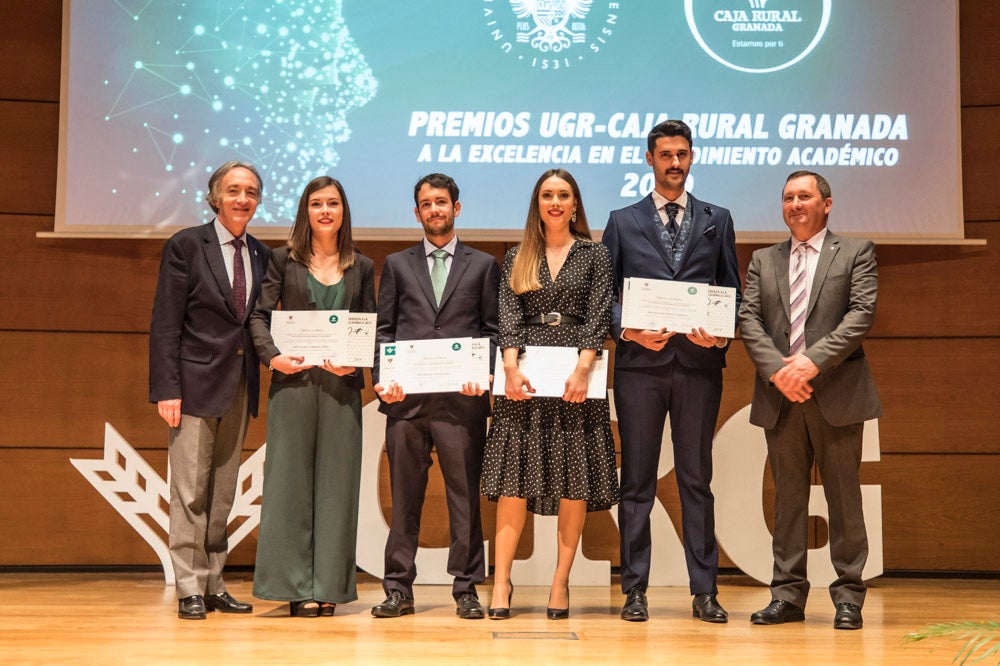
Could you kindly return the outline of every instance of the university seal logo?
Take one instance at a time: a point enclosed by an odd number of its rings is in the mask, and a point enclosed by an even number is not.
[[[822,39],[830,20],[832,0],[684,0],[685,14],[690,31],[701,48],[713,59],[729,68],[746,73],[769,73],[790,67],[807,57]]]
[[[512,54],[535,69],[546,70],[564,69],[600,52],[614,32],[618,21],[618,3],[605,0],[482,0],[488,34],[504,53]]]
[[[586,39],[584,20],[591,8],[592,0],[510,0],[511,7],[519,21],[516,39],[518,43],[529,43],[531,47],[543,52],[559,53],[574,43],[584,43]],[[570,19],[578,19],[581,30],[574,31],[569,24]],[[533,26],[522,20],[531,17]]]

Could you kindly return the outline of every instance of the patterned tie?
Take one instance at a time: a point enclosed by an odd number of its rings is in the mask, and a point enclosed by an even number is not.
[[[805,348],[805,334],[804,329],[808,301],[807,294],[807,254],[813,248],[807,243],[802,243],[796,249],[790,289],[790,315],[792,323],[790,338],[790,356],[800,353]]]
[[[437,305],[440,305],[441,299],[445,286],[448,274],[445,259],[448,255],[448,251],[441,249],[437,249],[432,252],[433,262],[431,273],[431,281]]]
[[[668,221],[667,226],[672,244],[679,231],[679,225],[676,218],[680,208],[679,204],[672,202],[668,202],[665,206],[665,210],[668,217]]]
[[[235,252],[234,256],[232,285],[235,310],[238,319],[242,322],[245,314],[247,295],[247,290],[244,261],[242,250],[245,242],[241,239],[235,239],[230,242]]]

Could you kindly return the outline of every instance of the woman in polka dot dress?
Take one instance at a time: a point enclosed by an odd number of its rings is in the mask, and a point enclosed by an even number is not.
[[[549,598],[547,617],[554,619],[568,618],[569,599],[568,580],[587,511],[605,511],[620,500],[608,400],[586,398],[589,370],[597,354],[601,353],[609,327],[612,293],[612,268],[606,247],[592,241],[578,185],[565,169],[545,171],[536,183],[530,203],[522,244],[506,254],[500,285],[500,337],[504,368],[505,393],[495,400],[493,418],[486,445],[482,480],[483,494],[498,502],[494,591],[489,616],[493,619],[509,618],[511,593],[510,570],[527,511],[544,515],[558,515],[558,558]],[[579,362],[566,380],[562,397],[534,397],[531,382],[518,368],[518,352],[526,345],[576,347],[579,351]],[[548,322],[547,313],[559,313],[562,321],[556,326]]]

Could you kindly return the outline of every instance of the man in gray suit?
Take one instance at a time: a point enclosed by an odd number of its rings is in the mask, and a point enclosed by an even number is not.
[[[372,615],[382,619],[414,613],[412,586],[416,576],[415,558],[432,448],[437,452],[446,492],[451,540],[447,568],[454,578],[453,589],[457,615],[463,619],[484,619],[485,612],[477,597],[476,584],[485,579],[485,558],[480,512],[480,473],[490,405],[487,386],[466,382],[460,393],[405,394],[406,386],[379,383],[379,366],[373,367],[374,388],[381,402],[380,410],[387,415],[386,441],[392,500],[392,518],[385,551],[384,602],[372,607]],[[388,255],[382,270],[378,294],[376,339],[378,344],[397,341],[470,337],[491,339],[491,369],[498,329],[498,299],[499,271],[495,258],[458,241],[453,223],[461,210],[458,187],[453,179],[443,174],[431,174],[420,179],[414,188],[415,216],[424,229],[425,238],[413,247]]]
[[[217,216],[213,223],[185,229],[172,236],[164,246],[150,326],[149,398],[169,427],[170,499],[169,549],[175,575],[180,619],[204,619],[208,611],[251,613],[252,605],[237,601],[227,593],[222,573],[228,550],[227,531],[229,514],[234,501],[241,451],[249,417],[257,414],[259,387],[258,361],[248,328],[249,314],[258,295],[271,250],[245,231],[259,204],[262,186],[258,171],[251,165],[231,160],[217,169],[209,179],[207,200]]]
[[[811,470],[815,459],[820,473],[829,510],[829,535],[831,558],[838,576],[829,589],[836,608],[834,628],[860,630],[866,587],[861,577],[868,553],[859,478],[864,421],[881,416],[881,406],[861,343],[873,325],[878,283],[875,250],[872,241],[838,236],[826,228],[833,201],[829,184],[821,175],[799,170],[788,177],[782,193],[783,218],[791,233],[791,240],[753,252],[738,319],[745,347],[757,369],[750,422],[765,429],[769,462],[775,485],[775,510],[773,540],[774,565],[770,605],[751,615],[751,623],[769,625],[803,620],[809,585],[807,574],[807,529]]]

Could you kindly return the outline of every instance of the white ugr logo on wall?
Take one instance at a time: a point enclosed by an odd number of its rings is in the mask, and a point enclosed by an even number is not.
[[[771,537],[765,522],[761,491],[767,455],[763,431],[749,424],[749,405],[729,418],[714,438],[714,479],[711,487],[716,498],[716,525],[718,542],[739,569],[759,581],[768,585],[772,571]],[[175,583],[167,545],[169,485],[111,425],[106,423],[103,459],[71,459],[71,463],[152,548],[163,567],[166,585]],[[358,566],[374,576],[382,577],[388,528],[379,503],[379,467],[384,448],[385,416],[379,412],[377,400],[363,407],[363,452],[359,510]],[[663,505],[657,502],[650,517],[653,545],[650,584],[656,586],[688,586],[682,543]],[[259,525],[265,446],[259,448],[240,466],[236,500],[229,518],[231,529],[229,544],[230,552]],[[514,561],[513,578],[526,585],[549,585],[555,556],[557,517],[535,517],[534,522],[534,549],[529,559]],[[869,543],[869,557],[863,574],[866,579],[881,575],[883,568],[881,486],[862,485],[863,508]],[[419,548],[416,561],[422,584],[451,584],[447,570],[447,548]],[[571,574],[571,584],[607,586],[610,582],[610,562],[585,559],[581,547]],[[827,586],[835,577],[827,544],[809,552],[809,581],[816,586]],[[865,423],[862,461],[880,460],[877,419]],[[657,477],[664,478],[673,468],[669,428],[666,424]],[[828,517],[822,487],[813,486],[809,503],[810,516]],[[610,514],[617,524],[617,509],[611,508]]]

